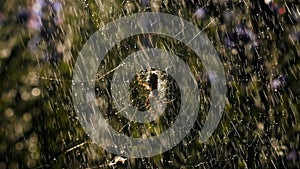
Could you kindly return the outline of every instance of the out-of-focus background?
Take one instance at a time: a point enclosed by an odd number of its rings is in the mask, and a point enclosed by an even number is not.
[[[299,1],[293,0],[253,0],[210,0],[206,1],[198,0],[118,0],[112,1],[106,0],[1,0],[0,6],[0,167],[13,169],[22,168],[299,168],[300,138],[300,97],[300,57],[300,11]],[[219,54],[226,72],[228,91],[224,113],[218,128],[207,142],[199,143],[199,132],[206,116],[209,100],[209,78],[215,77],[210,72],[206,72],[194,53],[178,42],[168,37],[153,35],[136,36],[123,41],[109,52],[106,59],[99,67],[99,76],[96,86],[97,103],[105,116],[116,130],[135,137],[145,137],[158,134],[171,125],[180,101],[170,104],[171,114],[165,116],[155,123],[142,126],[138,124],[129,125],[118,116],[110,98],[110,71],[129,54],[145,46],[150,46],[173,51],[193,68],[193,72],[204,95],[198,119],[190,133],[182,142],[170,150],[160,155],[141,159],[130,159],[109,153],[91,141],[82,128],[74,111],[71,96],[72,72],[78,53],[90,36],[102,26],[115,19],[134,13],[147,11],[169,13],[183,18],[198,26],[208,37]],[[143,72],[132,84],[136,90],[132,95],[134,104],[147,109],[147,98],[149,93],[142,84],[147,84]],[[171,96],[176,98],[177,85],[169,85]]]

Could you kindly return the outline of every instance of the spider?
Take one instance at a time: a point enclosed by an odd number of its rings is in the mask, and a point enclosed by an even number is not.
[[[150,99],[152,98],[156,98],[160,100],[165,100],[164,97],[166,93],[167,84],[167,80],[161,72],[162,71],[155,70],[151,70],[149,71],[144,71],[136,75],[136,79],[134,80],[134,84],[132,94],[134,97],[138,96],[138,100],[133,99],[134,104],[142,110],[148,110],[150,107]]]

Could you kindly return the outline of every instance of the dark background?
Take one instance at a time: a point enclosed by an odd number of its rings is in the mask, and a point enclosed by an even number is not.
[[[274,1],[272,5],[258,0],[233,1],[225,0],[200,1],[195,0],[155,1],[126,1],[92,0],[81,1],[61,0],[63,22],[59,25],[54,24],[55,11],[47,6],[43,11],[42,28],[38,31],[29,27],[28,11],[32,9],[33,1],[1,0],[0,6],[0,168],[167,168],[299,168],[299,147],[300,117],[299,82],[300,74],[299,43],[300,29],[299,2],[290,0],[284,1]],[[71,96],[72,72],[79,51],[90,36],[101,26],[122,16],[143,11],[158,11],[172,14],[188,20],[198,26],[209,38],[219,54],[224,66],[228,82],[228,97],[224,113],[218,128],[207,142],[201,144],[197,138],[208,106],[204,104],[204,110],[191,132],[182,142],[170,150],[158,156],[141,159],[130,159],[114,164],[115,155],[104,150],[92,142],[81,127],[73,108]],[[200,61],[196,60],[193,52],[168,37],[152,37],[156,47],[162,47],[167,44],[192,67],[196,69],[194,73],[204,94],[209,95],[205,91],[210,87]],[[109,96],[109,76],[98,79],[96,92],[102,102],[99,105],[115,127],[126,126],[124,133],[139,136],[142,132],[137,124],[130,126],[118,121],[119,117],[115,116]],[[99,72],[103,74],[116,66],[125,55],[136,50],[137,38],[145,38],[143,45],[149,44],[150,35],[127,39],[109,53]],[[153,134],[166,126],[163,119],[155,125],[155,129],[147,129]],[[29,46],[35,37],[41,37],[37,50],[32,50]],[[194,12],[203,7],[202,16]],[[255,40],[251,39],[249,32],[256,36]],[[171,115],[164,118],[175,118]]]

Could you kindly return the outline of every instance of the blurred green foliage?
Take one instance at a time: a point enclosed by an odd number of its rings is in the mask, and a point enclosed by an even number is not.
[[[139,1],[125,1],[93,0],[79,1],[63,0],[64,22],[61,27],[65,32],[62,36],[63,59],[56,64],[40,59],[49,48],[46,40],[41,42],[41,46],[45,43],[45,47],[40,47],[37,53],[29,50],[28,45],[37,32],[30,31],[26,25],[18,21],[17,16],[20,9],[30,6],[30,1],[5,0],[0,2],[0,28],[0,160],[0,168],[157,168],[299,168],[299,145],[300,119],[299,80],[300,76],[299,41],[291,40],[291,34],[300,31],[299,23],[290,23],[288,10],[285,15],[280,16],[267,9],[263,1],[233,1],[233,7],[226,6],[223,1],[212,0],[207,2],[199,1],[192,3],[185,1],[150,1],[163,7],[159,8],[153,4],[150,9],[144,9]],[[73,67],[80,50],[89,37],[99,28],[109,22],[122,16],[132,13],[152,10],[164,12],[179,16],[197,25],[208,37],[220,55],[228,78],[228,97],[225,110],[221,122],[211,138],[206,143],[200,143],[197,137],[205,119],[209,100],[205,95],[197,122],[189,135],[179,144],[170,150],[158,156],[140,159],[127,159],[123,162],[113,163],[115,156],[93,143],[85,133],[81,126],[73,109],[71,96],[72,76]],[[107,108],[102,112],[114,127],[129,135],[140,136],[146,131],[148,135],[160,133],[172,123],[163,119],[155,124],[148,124],[142,125],[136,124],[128,125],[117,116],[109,98],[109,79],[113,74],[109,74],[104,78],[100,78],[96,83],[97,88],[96,92],[100,99],[99,107]],[[260,42],[259,46],[253,51],[245,47],[242,52],[226,48],[224,44],[224,37],[239,24],[244,19],[248,27],[252,28],[257,35]],[[199,77],[199,86],[203,85],[203,95],[207,94],[209,86],[198,72],[203,71],[203,66],[191,51],[179,43],[166,37],[153,37],[159,48],[172,50],[193,68],[195,76]],[[117,66],[124,57],[137,50],[138,40],[141,36],[136,36],[122,42],[108,53],[107,57],[99,67],[99,75],[104,74]],[[288,85],[276,91],[270,87],[273,79],[282,74],[288,76]],[[211,11],[205,19],[200,19],[194,16],[195,9],[205,5]],[[223,13],[231,11],[235,15],[227,21]],[[295,4],[299,9],[299,2],[287,1]],[[170,115],[165,118],[173,119],[175,115]],[[245,55],[247,62],[241,59]]]

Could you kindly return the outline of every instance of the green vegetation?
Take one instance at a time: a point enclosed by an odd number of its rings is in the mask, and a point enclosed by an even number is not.
[[[226,5],[223,1],[212,0],[206,3],[186,1],[152,1],[152,6],[148,9],[144,8],[141,2],[126,1],[94,0],[78,1],[62,0],[64,23],[53,28],[53,23],[43,20],[43,26],[55,31],[51,35],[43,37],[34,51],[29,46],[40,32],[29,28],[27,22],[20,20],[20,10],[31,7],[32,3],[26,0],[2,0],[0,4],[0,139],[0,168],[177,168],[299,168],[300,164],[300,116],[300,92],[299,88],[300,68],[300,44],[297,35],[300,31],[299,18],[292,21],[293,8],[299,8],[299,1],[275,1],[279,4],[285,4],[286,13],[279,14],[269,9],[263,1],[233,1],[232,6]],[[72,82],[72,72],[78,53],[86,41],[98,28],[115,19],[133,13],[152,10],[172,14],[183,18],[198,26],[207,36],[218,51],[225,69],[228,82],[228,90],[226,107],[218,128],[207,142],[201,144],[198,137],[209,107],[209,83],[203,69],[203,65],[193,52],[182,44],[168,37],[152,35],[144,35],[135,36],[121,42],[110,51],[99,67],[96,84],[97,103],[110,124],[119,132],[136,137],[151,136],[162,132],[171,125],[176,116],[176,108],[180,101],[169,105],[170,113],[154,123],[139,124],[130,122],[117,114],[110,97],[110,87],[109,80],[114,72],[108,73],[118,65],[125,57],[141,48],[140,39],[151,37],[155,46],[162,49],[171,50],[188,63],[199,83],[203,96],[198,119],[190,133],[182,142],[170,150],[157,156],[140,159],[121,159],[97,146],[85,133],[80,124],[74,111],[71,94]],[[236,48],[226,46],[225,39],[242,21],[257,37],[258,46],[239,40]],[[142,93],[133,101],[140,106],[146,101],[149,91],[144,90],[138,82],[133,80],[132,85],[137,85],[137,93]],[[206,17],[200,18],[195,15],[195,10],[206,5]],[[281,87],[274,87],[274,80],[287,76],[288,81],[280,81]],[[173,84],[170,89],[175,98],[177,85]],[[51,13],[44,12],[49,21],[52,17]]]

